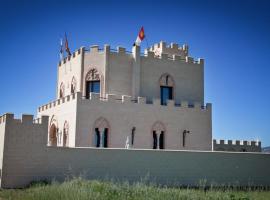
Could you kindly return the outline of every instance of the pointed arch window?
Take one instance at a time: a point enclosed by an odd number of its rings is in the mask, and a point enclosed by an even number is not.
[[[86,75],[85,89],[86,94],[86,98],[88,99],[91,92],[96,93],[100,93],[100,76],[97,70],[98,69],[92,68],[94,69],[90,69],[88,73]]]
[[[73,77],[71,83],[71,94],[74,94],[76,91],[76,87],[77,83],[75,77]]]
[[[164,149],[165,147],[165,139],[164,141],[165,128],[164,124],[160,122],[156,122],[153,126],[152,128],[153,142],[153,149]]]
[[[59,98],[63,98],[65,95],[65,87],[63,83],[61,83],[59,93]]]
[[[69,125],[67,121],[64,123],[63,134],[63,146],[66,147],[68,146],[69,136]]]
[[[174,80],[171,75],[170,75],[166,73],[162,75],[159,80],[160,88],[160,97],[161,105],[167,105],[167,101],[170,100],[172,100],[174,97],[174,87],[175,85]]]
[[[109,129],[109,124],[107,120],[105,118],[101,117],[102,118],[97,119],[95,123],[94,124],[94,142],[93,146],[97,147],[101,147],[106,148],[108,147],[108,143]]]
[[[58,130],[57,121],[55,117],[56,116],[52,116],[49,128],[49,138],[48,136],[49,142],[48,140],[49,146],[57,146],[57,140],[58,142],[57,138]]]

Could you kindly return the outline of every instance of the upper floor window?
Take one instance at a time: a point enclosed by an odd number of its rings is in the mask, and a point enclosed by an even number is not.
[[[85,85],[86,98],[89,98],[89,95],[91,92],[96,93],[100,93],[100,76],[97,70],[93,68],[94,69],[89,70],[89,71],[86,76],[86,87]]]
[[[167,105],[167,100],[172,100],[173,98],[173,87],[161,86],[160,87],[160,93],[161,101],[161,105]]]
[[[76,91],[76,81],[75,77],[73,77],[71,83],[71,94],[74,94]]]
[[[174,97],[174,81],[172,77],[168,74],[163,74],[160,78],[159,82],[160,86],[160,97],[161,105],[167,105],[167,100],[172,100]]]
[[[65,88],[63,83],[61,83],[59,93],[59,98],[63,98],[65,95]]]

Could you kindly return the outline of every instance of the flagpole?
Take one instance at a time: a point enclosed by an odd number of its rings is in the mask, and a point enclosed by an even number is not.
[[[148,50],[149,48],[148,41],[146,36],[145,36],[147,47]]]

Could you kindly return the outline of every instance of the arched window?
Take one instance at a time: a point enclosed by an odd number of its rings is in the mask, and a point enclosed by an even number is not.
[[[58,130],[57,125],[57,121],[55,117],[56,116],[52,116],[49,128],[49,146],[57,146],[57,136]]]
[[[96,147],[104,147],[104,148],[108,147],[108,139],[109,129],[109,124],[107,120],[105,118],[101,117],[102,118],[97,119],[94,124],[94,132],[93,137],[94,135],[93,144]]]
[[[71,83],[71,94],[74,94],[76,91],[76,85],[77,85],[75,77],[73,77]]]
[[[165,140],[164,135],[166,131],[164,124],[160,122],[156,122],[156,124],[155,122],[152,128],[153,140],[153,149],[164,149],[165,147]]]
[[[100,93],[100,75],[97,70],[98,69],[93,68],[91,69],[90,69],[86,75],[85,81],[86,81],[85,85],[86,97],[88,100],[90,92],[96,93]]]
[[[59,93],[59,98],[63,98],[65,95],[65,88],[63,83],[61,83]]]
[[[68,146],[69,136],[69,125],[67,121],[64,123],[63,134],[63,146],[66,147]]]
[[[174,97],[174,90],[175,84],[173,78],[168,74],[166,73],[162,75],[159,80],[160,89],[160,93],[161,105],[167,105],[167,100],[172,100]]]

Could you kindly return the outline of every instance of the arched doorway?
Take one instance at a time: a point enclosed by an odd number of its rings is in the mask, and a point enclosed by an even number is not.
[[[57,146],[57,129],[55,124],[53,124],[50,126],[49,135],[49,145],[52,146]]]

